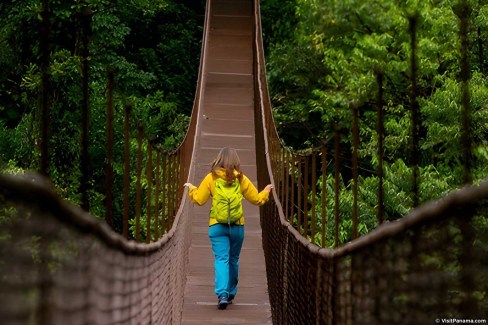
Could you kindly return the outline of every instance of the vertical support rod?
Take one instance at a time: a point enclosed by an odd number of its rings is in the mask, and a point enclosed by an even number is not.
[[[377,126],[378,148],[378,164],[377,168],[378,182],[378,202],[377,215],[378,223],[382,224],[384,220],[384,200],[383,177],[383,160],[384,150],[383,146],[384,140],[384,129],[383,106],[383,73],[381,72],[377,74],[377,83],[378,87],[377,102]]]
[[[152,163],[153,157],[152,150],[152,146],[149,142],[147,145],[147,150],[146,173],[147,184],[146,207],[146,243],[151,243],[151,235],[152,203]]]
[[[176,201],[175,208],[174,214],[176,215],[182,197],[183,195],[184,189],[185,188],[181,185],[184,184],[184,180],[179,178],[175,178],[175,188],[179,190],[175,192],[175,203]],[[181,164],[180,165],[181,158],[181,152],[179,149],[176,153],[175,158],[175,164],[176,162],[175,169],[176,175],[180,176]]]
[[[168,230],[172,227],[173,211],[173,195],[172,197],[173,189],[173,176],[174,178],[173,169],[173,156],[171,153],[168,157],[168,179],[167,177],[168,186]]]
[[[167,202],[166,197],[168,183],[167,180],[167,154],[163,152],[162,163],[162,180],[161,184],[162,188],[161,195],[161,204],[162,218],[162,222],[161,229],[162,227],[161,235],[165,235],[163,234],[168,231],[167,225],[167,221],[168,212],[167,214],[168,208],[166,202]]]
[[[321,151],[322,157],[321,156],[322,178],[321,201],[321,216],[322,220],[321,235],[321,239],[322,247],[325,247],[326,234],[327,220],[327,208],[326,204],[327,188],[327,176],[326,172],[327,164],[327,159],[326,154],[327,156],[326,144],[323,142]]]
[[[298,155],[297,179],[297,228],[298,232],[302,233],[303,234],[301,230],[303,224],[302,215],[302,206],[301,202],[302,196],[302,163],[303,157],[299,156]]]
[[[173,177],[173,192],[172,190],[173,196],[173,214],[172,212],[173,217],[173,221],[176,214],[179,198],[177,188],[178,190],[178,180],[176,176],[178,173],[179,166],[178,163],[179,159],[178,158],[178,152],[174,152],[174,161],[173,170],[175,177]],[[182,188],[181,186],[180,189]]]
[[[281,152],[282,155],[281,160],[281,178],[279,192],[281,199],[282,208],[285,208],[285,202],[286,184],[287,174],[286,169],[287,171],[286,154],[286,150],[284,147]],[[285,209],[285,213],[286,215],[286,211]]]
[[[40,38],[41,56],[40,60],[41,78],[40,105],[41,103],[41,146],[40,173],[45,176],[49,177],[49,163],[50,159],[49,152],[50,124],[50,98],[49,94],[50,72],[50,34],[51,26],[50,21],[51,15],[49,3],[49,0],[43,0],[42,5],[40,33]]]
[[[305,157],[304,166],[304,183],[303,204],[303,217],[304,231],[304,235],[307,239],[308,233],[308,203],[309,181],[309,157],[307,156]]]
[[[295,158],[293,154],[291,154],[291,188],[290,207],[290,214],[289,219],[288,221],[292,224],[293,222],[293,218],[295,209],[295,200],[294,195],[295,197],[295,190],[294,192],[295,186]]]
[[[80,182],[81,206],[84,210],[88,211],[90,207],[88,194],[89,166],[89,158],[88,149],[89,141],[88,137],[89,131],[89,53],[89,34],[91,19],[91,12],[86,7],[81,13],[82,35],[82,91],[83,95],[82,106],[82,119],[81,142],[81,177]]]
[[[419,149],[420,117],[419,105],[417,99],[418,90],[417,87],[417,37],[416,33],[417,21],[417,15],[414,15],[409,18],[409,31],[411,38],[411,56],[410,60],[411,70],[411,90],[410,94],[411,106],[412,140],[412,153],[413,183],[412,189],[413,193],[413,207],[417,207],[419,204],[419,167],[420,153]]]
[[[123,197],[123,235],[127,240],[128,234],[129,204],[130,178],[130,149],[129,142],[130,138],[129,119],[131,108],[130,104],[125,104],[124,107],[124,164]]]
[[[351,103],[351,107],[353,114],[352,138],[353,138],[352,168],[353,174],[353,199],[352,222],[352,239],[358,238],[358,158],[359,136],[359,129],[358,106],[356,102]]]
[[[135,213],[136,225],[136,242],[140,242],[140,228],[141,206],[141,185],[142,163],[142,134],[143,130],[141,124],[138,127],[137,139],[138,151],[137,155],[136,188],[136,209]]]
[[[316,163],[317,153],[313,150],[312,157],[312,190],[311,207],[312,211],[311,212],[311,234],[312,242],[315,243],[316,227],[316,196],[317,190],[316,192],[317,175],[316,177],[317,167]]]
[[[335,176],[334,189],[335,193],[334,212],[335,223],[334,240],[334,246],[337,247],[339,246],[339,232],[340,208],[339,204],[340,204],[339,200],[340,196],[340,185],[339,187],[340,178],[340,131],[338,126],[336,126],[335,131],[335,150],[334,154],[335,168]]]
[[[470,94],[469,85],[470,74],[469,61],[469,42],[468,38],[469,22],[469,6],[467,0],[461,0],[461,13],[460,28],[461,50],[461,63],[462,97],[461,101],[462,109],[462,144],[463,166],[463,184],[470,184],[472,181],[471,169],[472,165],[472,147],[471,124]]]
[[[156,173],[155,178],[156,176],[155,201],[155,212],[154,210],[155,218],[155,240],[157,241],[159,238],[159,209],[160,181],[160,167],[161,153],[160,149],[157,150],[156,165]]]
[[[285,215],[287,220],[289,220],[290,206],[290,163],[289,156],[290,158],[290,154],[286,149],[285,154],[285,177],[286,179],[284,195],[285,199]]]
[[[108,85],[107,89],[108,93],[107,100],[107,110],[106,133],[107,137],[106,141],[107,159],[105,169],[106,184],[105,205],[105,220],[109,226],[114,229],[113,218],[113,147],[114,132],[113,128],[114,108],[114,69],[109,67],[108,74]]]

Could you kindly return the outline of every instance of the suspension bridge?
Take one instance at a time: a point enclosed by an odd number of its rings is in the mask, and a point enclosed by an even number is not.
[[[138,151],[135,223],[137,238],[128,241],[128,208],[124,210],[124,226],[122,236],[112,231],[108,223],[99,221],[80,208],[61,199],[45,178],[32,174],[18,176],[0,175],[0,216],[8,221],[0,232],[0,317],[5,324],[358,324],[433,324],[445,319],[488,319],[488,265],[488,234],[480,226],[487,218],[488,183],[466,187],[436,201],[420,206],[395,222],[383,223],[381,207],[378,219],[381,224],[375,231],[341,246],[335,238],[335,249],[322,247],[315,239],[325,236],[324,230],[315,228],[315,218],[326,213],[316,210],[316,200],[339,200],[339,188],[335,198],[327,198],[315,187],[327,164],[326,146],[309,156],[293,155],[282,148],[273,121],[266,80],[260,18],[259,1],[243,0],[207,0],[199,76],[191,121],[185,140],[176,152],[163,153],[147,145],[146,172],[147,189],[141,189],[142,144]],[[208,206],[193,206],[182,188],[187,179],[196,183],[207,173],[216,154],[224,145],[237,148],[244,173],[260,188],[269,183],[275,186],[270,201],[260,209],[245,203],[246,235],[242,252],[239,291],[234,304],[224,311],[217,310],[213,287],[213,258],[208,237]],[[141,208],[146,201],[146,220],[142,223]],[[353,219],[357,228],[358,210],[355,206]],[[338,209],[335,214],[335,227],[340,223]],[[335,148],[341,145],[336,131]],[[128,191],[124,196],[124,206],[128,205]],[[332,160],[339,165],[337,154]]]

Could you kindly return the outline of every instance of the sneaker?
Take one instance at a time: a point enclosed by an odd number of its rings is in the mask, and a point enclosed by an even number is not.
[[[229,295],[228,302],[228,304],[232,304],[235,297],[234,295]]]
[[[220,299],[219,297],[218,305],[218,309],[222,310],[226,309],[226,308],[229,303],[228,298],[226,297],[221,297]]]

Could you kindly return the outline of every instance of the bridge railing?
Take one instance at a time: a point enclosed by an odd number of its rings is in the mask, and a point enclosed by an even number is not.
[[[273,319],[276,324],[426,324],[439,322],[443,319],[487,319],[488,305],[485,299],[488,289],[486,261],[488,257],[488,181],[479,187],[469,187],[454,193],[438,202],[422,206],[398,221],[384,224],[371,233],[336,249],[321,248],[309,242],[285,220],[277,196],[274,204],[265,206],[262,222],[263,230],[263,244],[267,263],[268,283]]]
[[[165,324],[176,323],[180,321],[186,274],[187,255],[190,242],[188,218],[183,218],[179,212],[174,227],[158,241],[150,244],[142,244],[126,240],[111,230],[106,223],[99,221],[81,209],[60,199],[48,181],[38,176],[26,175],[19,177],[0,175],[0,215],[3,219],[0,231],[0,314],[5,324]],[[186,209],[189,203],[185,201],[179,210]]]
[[[467,187],[435,202],[420,207],[398,221],[384,223],[381,181],[378,192],[378,224],[383,224],[374,231],[343,246],[339,245],[338,232],[340,209],[339,201],[340,129],[335,129],[331,139],[333,158],[327,158],[328,141],[308,155],[293,153],[283,148],[274,123],[266,79],[259,7],[259,1],[255,1],[255,114],[257,127],[256,141],[259,186],[272,182],[275,186],[271,203],[262,208],[263,243],[267,266],[267,275],[273,320],[277,324],[422,324],[447,322],[453,319],[486,319],[488,312],[485,296],[488,292],[486,274],[488,270],[485,261],[488,256],[488,226],[487,221],[488,181],[477,187]],[[351,110],[353,115],[352,136],[353,191],[357,197],[357,162],[358,133],[356,104],[352,101]],[[334,194],[326,198],[326,191],[316,187],[320,177],[324,186],[326,177],[325,172],[330,160],[334,167]],[[418,161],[413,157],[413,198],[414,206],[418,205]],[[325,248],[325,227],[334,224],[334,249]],[[352,237],[357,238],[357,198],[352,203]],[[333,200],[333,220],[326,220],[325,200]],[[380,72],[378,78],[378,115],[381,120],[382,92]],[[416,112],[412,112],[413,134],[420,125]],[[463,119],[469,120],[469,103],[464,100]],[[469,161],[464,161],[465,181],[469,181]],[[469,157],[470,142],[463,141],[465,157]],[[321,229],[315,229],[315,216],[321,216]],[[412,156],[418,153],[418,138],[413,144]],[[415,90],[411,97],[413,108],[417,108]],[[383,138],[382,125],[378,123],[379,140]],[[382,172],[380,163],[377,173],[381,180]],[[382,162],[382,152],[380,147],[378,155]],[[463,83],[467,85],[468,79],[463,77]],[[315,210],[318,205],[322,211]]]

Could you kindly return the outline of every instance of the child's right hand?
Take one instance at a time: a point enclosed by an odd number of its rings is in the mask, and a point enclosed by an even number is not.
[[[273,187],[273,185],[271,184],[269,184],[263,189],[269,192],[271,192],[271,191]]]

